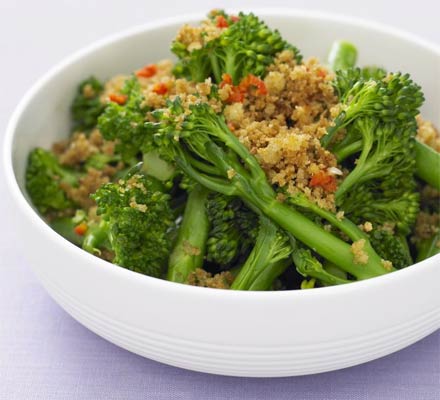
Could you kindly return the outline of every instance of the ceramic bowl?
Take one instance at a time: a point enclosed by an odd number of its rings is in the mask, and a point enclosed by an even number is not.
[[[10,192],[14,199],[17,224],[21,227],[23,243],[34,271],[51,296],[73,317],[100,336],[130,351],[161,362],[188,369],[226,375],[261,377],[291,376],[329,371],[362,363],[389,354],[417,341],[440,327],[440,255],[386,276],[341,286],[298,291],[268,292],[240,292],[193,287],[144,276],[106,262],[79,249],[49,228],[31,206],[24,189],[24,171],[28,152],[35,146],[49,146],[52,142],[67,136],[69,129],[69,106],[78,82],[92,74],[104,79],[122,72],[130,72],[147,63],[170,57],[169,46],[179,26],[186,22],[198,22],[203,15],[197,15],[151,23],[102,40],[73,55],[54,68],[33,86],[15,110],[8,127],[4,149],[4,167]],[[422,86],[426,96],[426,103],[422,111],[425,117],[438,124],[440,120],[440,48],[412,36],[377,24],[335,16],[289,10],[256,10],[257,14],[302,50],[304,55],[325,58],[330,45],[335,39],[346,39],[356,44],[360,54],[360,64],[374,64],[411,73],[414,79]]]

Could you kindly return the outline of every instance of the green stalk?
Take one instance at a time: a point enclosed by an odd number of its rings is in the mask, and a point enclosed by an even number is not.
[[[182,283],[186,282],[190,273],[196,269],[202,267],[209,227],[209,223],[205,207],[207,198],[209,191],[201,186],[197,185],[189,194],[182,221],[174,248],[170,256],[169,261],[167,279],[171,281]]]
[[[338,163],[340,163],[350,156],[362,150],[362,140],[357,140],[359,141],[352,142],[351,144],[344,146],[339,146],[337,145],[330,151],[336,156]]]
[[[362,231],[358,227],[358,226],[348,219],[344,218],[345,217],[339,218],[333,213],[320,207],[306,198],[304,194],[299,194],[289,197],[289,202],[295,205],[306,209],[326,220],[331,224],[347,235],[352,241],[356,241],[360,239],[368,239],[368,236]]]
[[[431,186],[440,191],[440,154],[430,147],[426,145],[418,140],[417,139],[415,143],[416,159],[416,172],[417,176],[426,182]]]
[[[282,273],[289,263],[288,257],[291,251],[290,245],[285,236],[280,236],[279,228],[268,219],[264,217],[260,217],[260,226],[258,236],[254,247],[244,264],[239,271],[230,288],[234,290],[266,290],[270,288],[274,279]]]
[[[313,256],[309,250],[303,249],[295,246],[295,247],[292,253],[292,258],[298,272],[305,277],[309,277],[317,279],[324,285],[334,285],[350,283],[350,281],[332,274],[324,269],[321,263]]]
[[[338,200],[342,198],[346,192],[352,188],[352,186],[363,181],[363,177],[365,180],[366,172],[368,171],[368,167],[367,160],[373,145],[373,136],[369,134],[363,134],[362,151],[354,169],[348,174],[339,186],[335,194],[336,199],[336,203],[338,204]],[[373,159],[373,168],[375,163]]]
[[[417,257],[416,261],[419,262],[440,253],[440,228],[431,238],[422,240],[417,246],[418,254],[417,252]]]
[[[335,71],[340,70],[345,70],[353,67],[356,65],[357,57],[357,51],[356,47],[352,44],[348,42],[344,41],[335,41],[332,45],[329,53],[327,58],[327,62],[331,69]]]
[[[300,213],[284,204],[274,200],[268,202],[258,201],[258,206],[264,213],[281,227],[307,246],[345,271],[356,277],[359,280],[366,279],[385,274],[389,272],[383,266],[380,258],[371,247],[368,241],[365,241],[365,246],[363,250],[368,256],[368,261],[364,264],[360,264],[355,262],[351,246],[314,223]]]

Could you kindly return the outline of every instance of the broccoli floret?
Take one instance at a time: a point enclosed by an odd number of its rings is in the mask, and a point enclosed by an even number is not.
[[[237,275],[232,284],[230,289],[239,290],[269,290],[272,286],[275,279],[291,264],[290,255],[292,251],[288,235],[276,226],[272,221],[267,218],[262,216],[260,220],[258,233],[255,244],[249,256],[243,266],[239,268]]]
[[[137,156],[140,152],[145,139],[146,130],[144,126],[145,114],[145,110],[141,107],[142,97],[138,80],[134,76],[126,81],[122,91],[127,97],[126,103],[122,105],[114,102],[110,102],[105,109],[104,113],[98,118],[98,127],[104,138],[108,140],[117,140],[116,152],[122,155],[124,160],[130,160]]]
[[[71,110],[74,130],[88,131],[96,126],[99,115],[104,111],[105,105],[100,100],[100,96],[103,91],[104,87],[102,83],[99,80],[92,76],[79,84],[76,95],[71,106]]]
[[[366,66],[361,69],[361,77],[365,80],[373,79],[374,80],[381,80],[385,78],[387,74],[386,70],[380,67],[374,66]]]
[[[387,75],[384,79],[378,80],[369,79],[369,80],[362,79],[360,69],[357,68],[335,72],[337,76],[334,82],[335,88],[339,96],[339,100],[343,106],[342,111],[337,117],[325,136],[320,141],[325,147],[329,146],[334,136],[341,128],[345,127],[357,119],[365,117],[371,118],[375,118],[383,122],[399,123],[413,120],[418,113],[420,107],[424,101],[424,97],[420,87],[411,80],[408,74],[395,73]]]
[[[116,154],[121,156],[122,160],[129,164],[133,164],[133,160],[142,155],[143,164],[142,169],[143,173],[165,182],[173,179],[176,174],[174,167],[172,164],[161,159],[154,151],[151,144],[153,139],[150,133],[144,125],[147,108],[142,107],[143,97],[139,83],[135,75],[125,82],[122,92],[128,97],[126,103],[122,105],[112,102],[108,104],[103,114],[99,117],[98,126],[104,138],[108,140],[112,140],[116,141]]]
[[[364,251],[367,259],[361,269],[349,244],[327,231],[293,208],[277,200],[277,195],[267,180],[264,172],[256,159],[228,128],[222,116],[216,114],[207,103],[196,103],[184,111],[177,98],[172,105],[165,110],[159,111],[154,114],[158,121],[146,123],[154,132],[155,143],[162,156],[174,159],[182,170],[193,179],[209,189],[230,196],[239,196],[248,207],[265,215],[282,228],[322,256],[358,279],[364,279],[390,272],[381,264],[381,259],[366,240]]]
[[[243,203],[240,199],[226,196],[222,194],[213,192],[208,196],[207,207],[208,218],[210,223],[210,229],[207,242],[207,252],[206,257],[207,261],[215,263],[223,269],[229,267],[240,257],[248,254],[255,240],[258,226],[258,219],[255,213],[245,207]]]
[[[419,197],[416,191],[415,172],[415,142],[416,128],[415,121],[402,123],[386,123],[378,121],[373,117],[356,119],[347,129],[347,136],[360,137],[361,151],[354,167],[341,183],[336,192],[336,203],[350,216],[354,218],[357,222],[362,219],[381,224],[388,222],[395,223],[401,232],[408,234],[416,219],[419,208]]]
[[[80,173],[72,169],[62,166],[59,162],[55,154],[50,151],[40,148],[36,148],[29,153],[26,171],[26,189],[34,205],[42,215],[50,211],[58,211],[65,210],[74,206],[74,203],[67,197],[66,192],[62,189],[62,184],[65,183],[71,186],[77,186]]]
[[[202,47],[194,50],[188,49],[184,43],[174,40],[171,49],[179,58],[180,62],[178,69],[179,73],[185,75],[190,79],[196,81],[202,81],[209,77],[213,78],[215,82],[221,83],[223,74],[230,75],[234,84],[238,84],[243,78],[250,74],[257,76],[263,76],[267,68],[273,61],[276,54],[283,50],[289,49],[294,52],[297,62],[301,63],[301,56],[298,50],[283,39],[277,30],[272,30],[262,21],[252,13],[248,14],[240,13],[237,18],[228,17],[223,11],[218,14],[212,14],[211,18],[217,19],[223,17],[222,26],[224,28],[218,38],[204,42]]]
[[[301,284],[302,289],[310,288],[314,287],[317,281],[323,286],[344,284],[346,283],[350,283],[350,280],[346,279],[335,274],[330,270],[326,270],[318,259],[312,255],[310,249],[303,248],[294,242],[292,252],[292,259],[299,274],[306,278],[313,278],[306,283]]]
[[[87,238],[84,243],[90,244],[90,249],[100,248],[95,243],[101,243],[108,238],[111,248],[115,255],[113,262],[125,268],[155,277],[160,277],[164,271],[171,246],[172,239],[170,233],[174,225],[174,215],[169,203],[170,199],[169,195],[157,190],[153,179],[142,175],[136,174],[116,183],[109,183],[102,186],[92,197],[96,202],[98,207],[97,213],[101,216],[103,225],[98,227],[94,235]]]
[[[376,228],[368,235],[374,248],[381,257],[385,260],[391,261],[395,268],[400,269],[413,264],[413,261],[409,249],[408,244],[405,237],[399,234],[396,234],[384,229]]]

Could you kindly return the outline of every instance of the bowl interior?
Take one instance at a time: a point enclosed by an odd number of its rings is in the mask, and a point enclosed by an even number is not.
[[[144,28],[138,28],[92,45],[59,65],[45,76],[31,91],[21,106],[12,142],[12,161],[16,179],[22,192],[26,196],[24,188],[24,173],[28,151],[37,146],[48,147],[55,141],[67,136],[69,132],[69,107],[78,83],[90,75],[105,79],[120,73],[129,73],[143,65],[172,56],[169,50],[170,44],[178,29],[184,22],[197,22],[200,18],[192,17],[175,19]],[[440,82],[438,75],[440,68],[440,54],[439,50],[416,39],[373,24],[341,18],[303,13],[292,11],[281,12],[259,13],[271,27],[278,28],[286,39],[297,46],[306,57],[315,56],[324,61],[331,44],[334,40],[343,39],[353,42],[359,49],[359,65],[380,65],[390,70],[409,72],[415,81],[422,86],[426,99],[422,112],[424,116],[438,124],[440,120]]]

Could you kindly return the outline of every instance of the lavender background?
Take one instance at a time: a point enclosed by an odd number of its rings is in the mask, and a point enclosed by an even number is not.
[[[270,379],[231,378],[197,373],[168,366],[136,356],[111,344],[92,333],[71,318],[45,293],[28,266],[14,222],[13,204],[4,189],[4,178],[0,172],[0,209],[2,213],[2,228],[0,232],[0,400],[69,399],[277,399],[361,400],[366,399],[440,400],[440,335],[439,331],[408,348],[379,360],[345,370],[305,377]],[[92,41],[114,32],[158,18],[192,12],[203,12],[212,8],[243,8],[279,6],[328,11],[361,17],[392,25],[417,34],[436,43],[440,43],[439,15],[440,3],[427,0],[412,2],[371,0],[367,2],[311,0],[305,1],[203,1],[187,0],[178,4],[174,1],[166,0],[155,2],[130,0],[126,1],[100,0],[41,0],[37,2],[22,0],[0,0],[0,48],[1,60],[0,89],[0,141],[11,112],[28,87],[43,73],[62,58]]]

